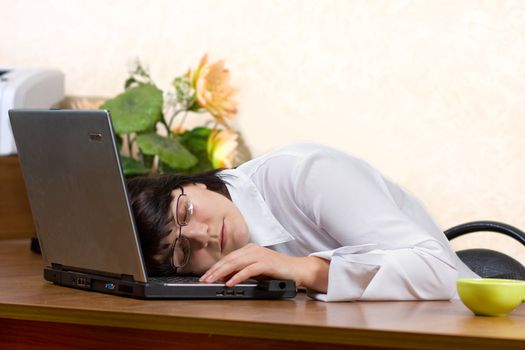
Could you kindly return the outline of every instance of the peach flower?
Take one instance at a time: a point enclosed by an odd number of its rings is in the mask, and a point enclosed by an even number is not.
[[[224,130],[217,130],[212,130],[212,131],[208,139],[207,149],[209,158],[214,168],[230,168],[233,166],[233,162],[238,144],[237,140],[238,136],[236,133],[228,129]]]
[[[205,54],[200,61],[199,65],[194,71],[190,70],[188,76],[196,93],[197,102],[199,106],[205,109],[214,117],[217,122],[227,126],[227,120],[232,119],[237,112],[237,100],[235,99],[238,89],[230,84],[230,72],[224,66],[224,61],[222,60],[209,64],[207,54]]]

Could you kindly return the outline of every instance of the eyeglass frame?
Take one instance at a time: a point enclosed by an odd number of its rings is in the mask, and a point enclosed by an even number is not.
[[[178,268],[186,266],[189,261],[191,254],[190,242],[186,236],[182,234],[182,227],[188,226],[193,214],[193,203],[189,199],[182,186],[178,186],[181,192],[177,197],[174,219],[176,224],[179,226],[179,233],[178,235],[170,246],[169,251],[169,262],[174,272],[176,273]],[[186,197],[189,203],[189,207],[184,209],[186,214],[189,209],[189,217],[186,222],[179,222],[179,204],[182,197]],[[177,242],[181,242],[181,250],[184,254],[182,263],[177,266],[174,262],[174,258],[175,250],[177,247]],[[186,243],[187,253],[184,253],[184,245]]]

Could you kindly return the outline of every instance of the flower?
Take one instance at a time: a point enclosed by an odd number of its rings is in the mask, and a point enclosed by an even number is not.
[[[190,70],[174,79],[170,90],[164,91],[157,87],[147,69],[137,59],[131,64],[128,78],[124,85],[125,91],[106,101],[99,107],[111,111],[114,129],[117,134],[117,141],[121,150],[121,158],[124,175],[131,176],[171,172],[178,172],[187,174],[203,172],[216,168],[231,168],[234,161],[239,161],[237,148],[242,141],[234,130],[228,127],[227,121],[237,113],[237,102],[234,98],[238,89],[230,85],[230,73],[224,66],[224,60],[209,64],[207,55],[204,54],[195,70]],[[194,115],[190,112],[207,112],[208,116],[203,126],[193,122],[190,127],[184,123]],[[225,126],[226,130],[219,129],[219,123]],[[239,152],[242,157],[247,155]]]
[[[238,89],[230,84],[230,71],[224,68],[224,61],[222,60],[208,65],[207,53],[201,59],[199,65],[194,71],[190,70],[188,73],[188,77],[196,93],[196,99],[199,107],[206,109],[214,118],[218,122],[227,126],[227,120],[233,118],[237,111],[237,100],[233,97],[237,94]]]
[[[238,144],[237,140],[238,136],[235,132],[228,129],[220,130],[215,129],[211,131],[210,135],[208,139],[207,148],[208,156],[212,164],[213,168],[230,168],[233,166],[233,162]]]

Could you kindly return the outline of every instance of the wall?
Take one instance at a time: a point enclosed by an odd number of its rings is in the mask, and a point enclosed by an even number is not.
[[[4,33],[0,53],[0,66],[24,66],[57,67],[65,72],[68,96],[111,96],[121,91],[128,61],[138,56],[148,65],[155,80],[165,88],[175,76],[196,64],[203,53],[208,52],[213,60],[224,58],[233,75],[233,81],[241,88],[239,113],[235,124],[242,132],[253,153],[257,155],[284,143],[303,140],[325,143],[362,157],[422,198],[443,228],[467,221],[481,219],[500,220],[525,229],[525,161],[523,151],[525,144],[525,1],[304,1],[251,1],[41,0],[0,0],[3,14],[0,29]],[[491,237],[472,240],[460,245],[484,243],[493,246],[495,241]],[[512,248],[525,262],[525,249]]]

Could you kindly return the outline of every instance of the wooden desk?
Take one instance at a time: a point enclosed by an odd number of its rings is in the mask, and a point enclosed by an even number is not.
[[[18,158],[15,156],[0,156],[0,239],[7,239],[28,238],[34,235],[35,231],[30,208]]]
[[[44,281],[41,276],[42,261],[40,257],[30,252],[28,240],[9,240],[0,242],[0,347],[12,349],[51,348],[164,349],[172,348],[183,349],[261,349],[265,348],[310,349],[364,349],[368,348],[439,349],[525,349],[525,305],[522,305],[509,316],[501,318],[475,317],[459,301],[417,302],[368,302],[328,303],[316,302],[302,295],[292,300],[267,301],[146,301],[81,291],[53,285]]]

